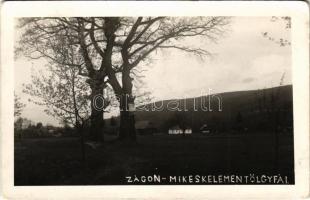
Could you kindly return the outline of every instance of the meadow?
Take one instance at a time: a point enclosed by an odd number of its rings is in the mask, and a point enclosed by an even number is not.
[[[287,176],[289,184],[294,184],[294,169],[293,138],[292,134],[281,134],[279,138],[279,157],[276,165],[275,158],[274,138],[272,133],[258,132],[246,133],[226,133],[205,135],[200,133],[194,133],[188,136],[160,134],[143,136],[139,134],[135,143],[122,143],[107,134],[105,144],[94,149],[86,144],[86,161],[82,161],[80,144],[79,139],[74,137],[42,138],[29,138],[15,139],[14,174],[14,184],[18,186],[25,185],[118,185],[129,184],[126,180],[125,176],[138,176],[159,175],[163,176],[200,175],[246,175],[250,174],[261,175],[276,175]],[[149,184],[166,184],[164,183],[146,183]],[[133,183],[137,184],[146,184],[144,183]]]

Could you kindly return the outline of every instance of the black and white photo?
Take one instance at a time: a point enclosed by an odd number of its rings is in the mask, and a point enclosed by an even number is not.
[[[296,47],[301,44],[297,39],[294,27],[306,32],[297,22],[298,17],[303,20],[309,14],[296,15],[285,6],[277,13],[270,12],[264,15],[252,14],[246,11],[242,14],[210,11],[204,14],[203,9],[207,5],[202,3],[200,9],[189,2],[189,7],[177,6],[174,15],[165,11],[155,12],[158,7],[148,14],[144,11],[127,11],[123,5],[113,15],[111,11],[83,14],[66,14],[64,6],[57,15],[42,14],[22,15],[15,14],[9,20],[15,24],[10,30],[11,57],[11,89],[5,91],[12,100],[11,123],[6,130],[11,130],[12,168],[11,187],[57,186],[135,187],[150,186],[154,187],[165,186],[224,186],[232,185],[243,187],[248,185],[270,187],[278,186],[297,187],[301,180],[299,171],[307,168],[299,154],[310,147],[300,145],[306,136],[309,124],[299,125],[303,121],[309,119],[308,87],[300,87],[310,79],[304,76],[308,72],[305,64],[308,57],[297,61],[309,49],[304,46]],[[102,3],[102,7],[110,6],[116,10],[118,3]],[[144,3],[147,9],[152,9],[148,3]],[[1,120],[7,116],[1,111]],[[137,10],[142,7],[135,3]],[[1,65],[2,70],[9,66]]]

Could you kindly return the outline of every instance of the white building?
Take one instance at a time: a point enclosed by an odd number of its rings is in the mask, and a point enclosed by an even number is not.
[[[169,127],[168,133],[172,135],[182,134],[184,133],[187,134],[192,134],[192,129],[190,127],[186,127],[184,131],[185,132],[183,132],[183,128],[182,130],[179,125],[175,125],[177,126],[174,126],[170,128]]]

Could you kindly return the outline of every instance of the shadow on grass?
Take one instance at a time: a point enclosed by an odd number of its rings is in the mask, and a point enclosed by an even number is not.
[[[264,174],[280,174],[288,177],[290,185],[294,183],[293,135],[284,135],[280,138],[279,161],[279,168],[274,170],[274,154],[273,141],[270,135],[257,133],[249,135],[230,135],[206,136],[199,134],[184,137],[182,136],[161,135],[149,136],[139,136],[136,143],[124,143],[114,139],[110,139],[101,147],[94,149],[87,146],[86,151],[86,161],[84,167],[81,161],[81,152],[79,138],[55,138],[33,139],[23,139],[15,141],[15,161],[14,174],[15,185],[118,185],[127,184],[125,177],[135,175],[137,176],[158,174],[163,175],[224,175],[228,174],[245,175],[252,173],[259,175]]]

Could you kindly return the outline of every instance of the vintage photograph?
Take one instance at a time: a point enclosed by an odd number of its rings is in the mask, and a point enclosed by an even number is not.
[[[294,145],[291,16],[152,16],[60,17],[15,17],[14,40],[14,186],[108,185],[259,185],[295,185],[294,160]]]

